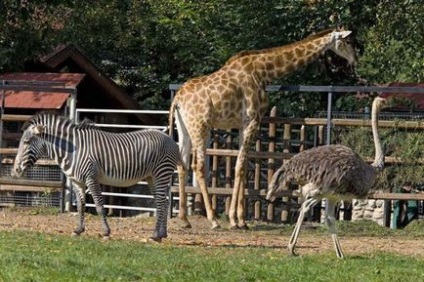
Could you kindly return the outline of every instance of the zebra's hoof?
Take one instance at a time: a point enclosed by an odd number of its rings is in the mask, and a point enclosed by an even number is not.
[[[110,240],[110,236],[109,235],[105,236],[107,235],[102,235],[102,239],[106,241]]]
[[[150,242],[161,243],[162,242],[162,238],[158,237],[150,237],[149,240]]]
[[[81,234],[74,231],[70,234],[72,235],[70,236],[77,237]]]
[[[238,230],[239,228],[239,226],[235,225],[232,226],[231,225],[229,229],[232,230]]]

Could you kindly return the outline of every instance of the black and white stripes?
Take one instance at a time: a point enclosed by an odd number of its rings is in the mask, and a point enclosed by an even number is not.
[[[155,190],[155,198],[157,206],[157,220],[156,229],[152,238],[158,240],[167,236],[167,203],[166,199],[172,175],[177,165],[182,164],[178,146],[168,135],[156,130],[142,130],[119,134],[103,131],[90,122],[86,121],[76,124],[66,118],[49,114],[41,114],[35,116],[24,125],[25,130],[20,143],[12,174],[20,177],[27,167],[32,166],[39,157],[45,152],[59,165],[65,174],[72,182],[77,193],[79,219],[79,224],[74,233],[79,234],[84,231],[84,215],[85,203],[84,192],[87,187],[92,194],[98,212],[102,217],[105,237],[110,235],[110,229],[107,223],[103,206],[103,198],[101,194],[100,184],[115,186],[126,187],[133,185],[146,178]]]

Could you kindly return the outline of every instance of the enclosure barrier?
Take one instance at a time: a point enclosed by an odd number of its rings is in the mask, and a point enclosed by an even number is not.
[[[424,93],[424,88],[410,87],[370,87],[336,86],[268,86],[266,92],[288,91],[327,92],[328,99],[327,118],[282,118],[277,116],[275,107],[271,111],[270,115],[263,118],[260,130],[267,127],[269,140],[265,143],[262,138],[257,139],[247,156],[250,163],[249,169],[254,172],[253,185],[245,187],[246,203],[251,199],[255,200],[258,196],[262,197],[266,194],[266,190],[277,163],[289,158],[294,154],[289,152],[288,147],[296,139],[299,144],[299,151],[306,149],[304,135],[306,126],[317,127],[317,141],[315,145],[330,144],[332,126],[371,127],[371,122],[369,117],[362,119],[336,119],[332,117],[332,102],[334,93],[359,92]],[[232,150],[228,148],[219,148],[214,140],[211,148],[207,149],[206,154],[212,158],[212,177],[211,184],[208,190],[211,195],[214,208],[216,208],[216,196],[226,196],[226,206],[225,211],[228,215],[228,199],[232,195],[231,174],[232,163],[238,154],[238,150]],[[424,194],[376,193],[368,195],[370,199],[385,200],[387,209],[385,213],[384,224],[390,226],[391,200],[424,200]],[[424,129],[424,123],[420,121],[391,121],[379,120],[379,127],[386,128]],[[225,185],[218,186],[216,178],[218,165],[218,157],[223,157],[225,164]],[[255,201],[253,208],[253,218],[257,220],[261,219],[262,210],[260,201]],[[275,213],[273,204],[267,204],[266,220],[273,220]],[[200,189],[188,184],[185,191],[189,194],[200,195]],[[402,160],[398,158],[386,157],[385,164],[401,164]],[[283,132],[283,139],[282,144],[276,145],[276,128]],[[287,190],[282,201],[288,203],[290,199],[298,196]],[[287,221],[288,205],[284,205],[281,214],[281,221]],[[170,88],[173,96],[181,85],[171,83]],[[296,125],[300,136],[297,140],[293,135]],[[173,194],[179,193],[178,187],[173,186],[171,190]],[[263,167],[267,167],[266,180],[264,182]],[[268,150],[264,151],[264,145],[268,145]],[[372,162],[372,158],[367,158],[366,161]],[[424,159],[419,161],[424,164]],[[195,197],[196,201],[201,197]]]
[[[263,210],[266,209],[266,220],[274,220],[276,210],[273,204],[264,203],[262,200],[266,192],[266,188],[276,167],[280,165],[282,161],[288,159],[295,154],[289,151],[290,146],[298,146],[299,152],[307,148],[307,142],[305,137],[306,127],[312,127],[316,129],[316,142],[312,146],[328,143],[331,126],[370,126],[370,119],[338,119],[332,118],[331,109],[331,99],[333,92],[359,91],[424,93],[424,89],[420,89],[408,87],[352,87],[318,86],[318,90],[307,86],[285,87],[269,86],[266,91],[272,91],[292,89],[299,91],[328,91],[329,103],[327,118],[282,118],[277,116],[277,112],[274,107],[269,115],[263,118],[260,130],[261,134],[248,154],[250,162],[249,171],[254,173],[248,180],[245,192],[247,199],[252,201],[253,218],[257,220],[262,219]],[[207,148],[207,155],[211,156],[211,182],[209,190],[212,198],[213,206],[216,210],[220,198],[224,197],[225,210],[228,211],[229,203],[229,198],[232,194],[232,171],[238,152],[234,147],[234,139],[231,130],[223,133],[215,132],[211,148]],[[13,185],[22,189],[28,187],[26,191],[40,191],[47,188],[64,190],[62,185],[58,182],[52,183],[46,183],[42,181],[17,180],[1,177],[0,185]],[[388,200],[424,200],[424,194],[374,193],[368,198]],[[388,121],[380,120],[379,127],[394,127],[410,129],[424,129],[424,124],[418,121]],[[1,121],[26,121],[30,116],[10,115],[1,114]],[[155,212],[149,207],[130,207],[118,205],[107,205],[106,208],[143,210]],[[197,195],[196,200],[200,198],[200,189],[188,185],[185,191],[189,194]],[[104,192],[104,196],[133,197],[145,197],[124,193],[116,193]],[[178,190],[177,186],[172,186],[170,199],[172,208],[179,199],[174,197]],[[16,155],[16,148],[0,148],[0,155]],[[286,191],[282,201],[288,203],[290,199],[299,196],[290,191]],[[282,220],[287,220],[289,205],[284,205],[280,215]],[[391,164],[403,163],[401,159],[386,157],[386,163]],[[77,119],[80,112],[88,111],[93,109],[77,109],[75,113]],[[102,124],[99,126],[128,127],[124,125]],[[12,133],[9,137],[20,138],[20,134]],[[178,87],[170,85],[171,91],[175,92]],[[1,163],[10,163],[11,159],[5,159]],[[161,111],[160,114],[167,114],[169,111]],[[104,113],[104,109],[94,109]],[[154,113],[154,111],[140,111],[143,112]],[[120,110],[112,110],[118,112],[127,112]],[[157,129],[165,130],[166,126]],[[21,89],[27,89],[23,85]],[[174,214],[178,211],[173,209]],[[371,158],[366,160],[372,162]],[[47,160],[45,164],[49,164]]]

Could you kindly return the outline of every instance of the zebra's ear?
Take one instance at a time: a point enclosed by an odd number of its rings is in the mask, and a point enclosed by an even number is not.
[[[45,126],[41,125],[38,125],[33,128],[33,133],[36,135],[40,135],[44,132]]]

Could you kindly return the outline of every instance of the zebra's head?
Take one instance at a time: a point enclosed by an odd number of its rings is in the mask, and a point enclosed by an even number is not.
[[[11,173],[12,177],[21,177],[28,168],[34,165],[39,158],[44,154],[46,149],[44,141],[40,137],[46,127],[39,125],[29,125],[22,135],[16,157],[15,159],[13,168]]]

